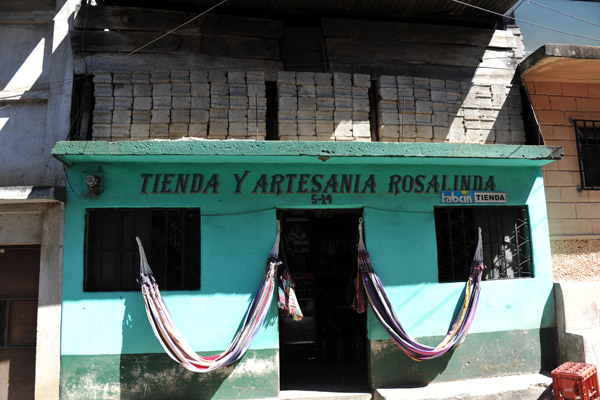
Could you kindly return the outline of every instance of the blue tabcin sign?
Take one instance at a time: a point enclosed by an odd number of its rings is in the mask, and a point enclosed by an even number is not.
[[[440,204],[502,204],[507,203],[507,197],[506,192],[486,191],[440,191]]]

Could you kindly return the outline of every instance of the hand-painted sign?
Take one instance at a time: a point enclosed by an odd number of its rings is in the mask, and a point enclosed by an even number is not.
[[[225,189],[234,194],[270,194],[278,196],[288,194],[307,194],[325,196],[333,194],[377,194],[378,178],[375,174],[319,174],[297,173],[252,174],[250,170],[232,174],[235,182]],[[427,175],[423,174],[407,175],[394,174],[384,178],[387,194],[396,196],[404,193],[427,194],[450,193],[450,199],[463,191],[470,191],[471,203],[499,202],[497,197],[489,197],[488,193],[500,193],[495,191],[495,176],[463,175]],[[219,194],[222,189],[220,174],[178,173],[158,173],[154,174],[142,173],[140,194]],[[442,197],[442,203],[458,203],[450,200],[446,201],[446,197]],[[478,193],[476,202],[474,193]],[[327,198],[323,201],[331,202]]]

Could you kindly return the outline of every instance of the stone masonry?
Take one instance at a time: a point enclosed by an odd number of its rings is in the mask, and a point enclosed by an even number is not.
[[[278,99],[278,134],[280,140],[323,141],[371,141],[371,127],[369,121],[369,98],[370,76],[365,74],[300,72],[280,71],[278,75],[277,85]]]
[[[93,113],[93,122],[92,133],[93,140],[124,140],[177,139],[187,137],[211,139],[251,139],[264,140],[266,135],[266,94],[264,72],[243,72],[212,70],[208,71],[202,70],[156,70],[151,72],[144,71],[128,72],[94,72],[94,84],[95,106]]]
[[[93,140],[113,140],[177,139],[188,137],[219,140],[236,139],[265,140],[267,105],[264,73],[214,70],[157,70],[150,72],[95,72],[94,77],[95,105],[93,116]],[[376,82],[376,127],[377,140],[385,142],[434,142],[524,144],[525,140],[520,92],[517,85],[489,85],[406,76],[380,76]],[[277,81],[277,124],[279,140],[312,141],[372,141],[372,130],[370,119],[370,75],[363,74],[279,71]]]
[[[377,81],[377,116],[379,140],[386,142],[437,142],[519,144],[525,143],[525,133],[522,116],[521,98],[518,85],[486,85],[448,80],[440,80],[407,76],[381,76]]]

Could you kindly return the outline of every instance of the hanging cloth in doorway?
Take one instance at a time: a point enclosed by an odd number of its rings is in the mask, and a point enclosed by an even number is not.
[[[197,355],[178,330],[160,293],[152,272],[146,258],[140,239],[136,238],[140,254],[140,283],[148,318],[155,335],[168,355],[175,361],[190,371],[198,373],[206,373],[234,363],[241,359],[258,333],[269,311],[276,284],[277,271],[279,264],[280,226],[278,221],[276,240],[268,259],[263,280],[248,310],[242,325],[229,346],[224,352],[213,356],[203,357]]]
[[[365,310],[364,293],[376,317],[404,353],[413,359],[418,361],[440,357],[452,351],[460,345],[465,339],[476,312],[480,291],[480,285],[484,268],[481,229],[479,229],[478,242],[470,272],[470,276],[465,286],[464,299],[463,305],[447,335],[436,348],[418,343],[409,336],[403,327],[398,318],[379,278],[374,272],[369,255],[364,244],[363,235],[363,220],[361,217],[359,221],[358,244],[358,268],[357,277],[355,281],[356,295],[354,302],[354,307],[359,313]]]

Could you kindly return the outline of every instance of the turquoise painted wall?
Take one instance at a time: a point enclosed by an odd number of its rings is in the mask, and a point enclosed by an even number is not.
[[[116,207],[201,207],[202,261],[201,289],[197,291],[162,293],[178,326],[193,348],[201,352],[220,351],[226,347],[236,331],[263,274],[265,262],[276,235],[276,208],[364,208],[366,242],[375,270],[379,274],[406,329],[414,337],[445,335],[464,285],[460,283],[437,283],[437,264],[433,207],[440,204],[439,194],[429,193],[388,193],[390,175],[424,175],[426,184],[433,175],[447,175],[450,183],[454,175],[467,175],[494,176],[495,190],[507,192],[509,205],[528,205],[531,222],[535,278],[484,282],[479,308],[471,331],[478,333],[546,328],[554,325],[553,316],[551,262],[543,185],[540,166],[499,166],[502,161],[480,159],[441,161],[437,158],[370,164],[348,157],[340,161],[286,162],[256,158],[252,161],[231,157],[230,162],[189,163],[172,157],[168,163],[153,162],[159,158],[155,157],[149,163],[76,163],[68,169],[68,197],[66,211],[62,335],[61,355],[163,353],[148,324],[141,295],[137,292],[83,293],[84,216],[87,208]],[[292,187],[292,193],[286,193],[288,181],[282,183],[282,193],[252,193],[263,173],[271,177],[275,174],[323,174],[322,188],[331,174],[361,174],[362,183],[373,174],[376,188],[367,187],[366,193],[332,194],[332,205],[312,205],[310,193],[298,193],[298,180]],[[219,175],[218,193],[194,194],[152,193],[153,180],[148,181],[145,194],[141,194],[144,174],[185,174]],[[274,349],[278,348],[277,311],[273,303],[268,320],[253,345],[253,349]],[[102,168],[103,192],[96,199],[84,196],[84,176]],[[374,340],[388,339],[387,335],[371,314],[369,320],[369,338]],[[250,170],[237,195],[235,174],[243,175]],[[164,191],[175,190],[175,184],[165,186]],[[315,185],[307,184],[308,191]]]

